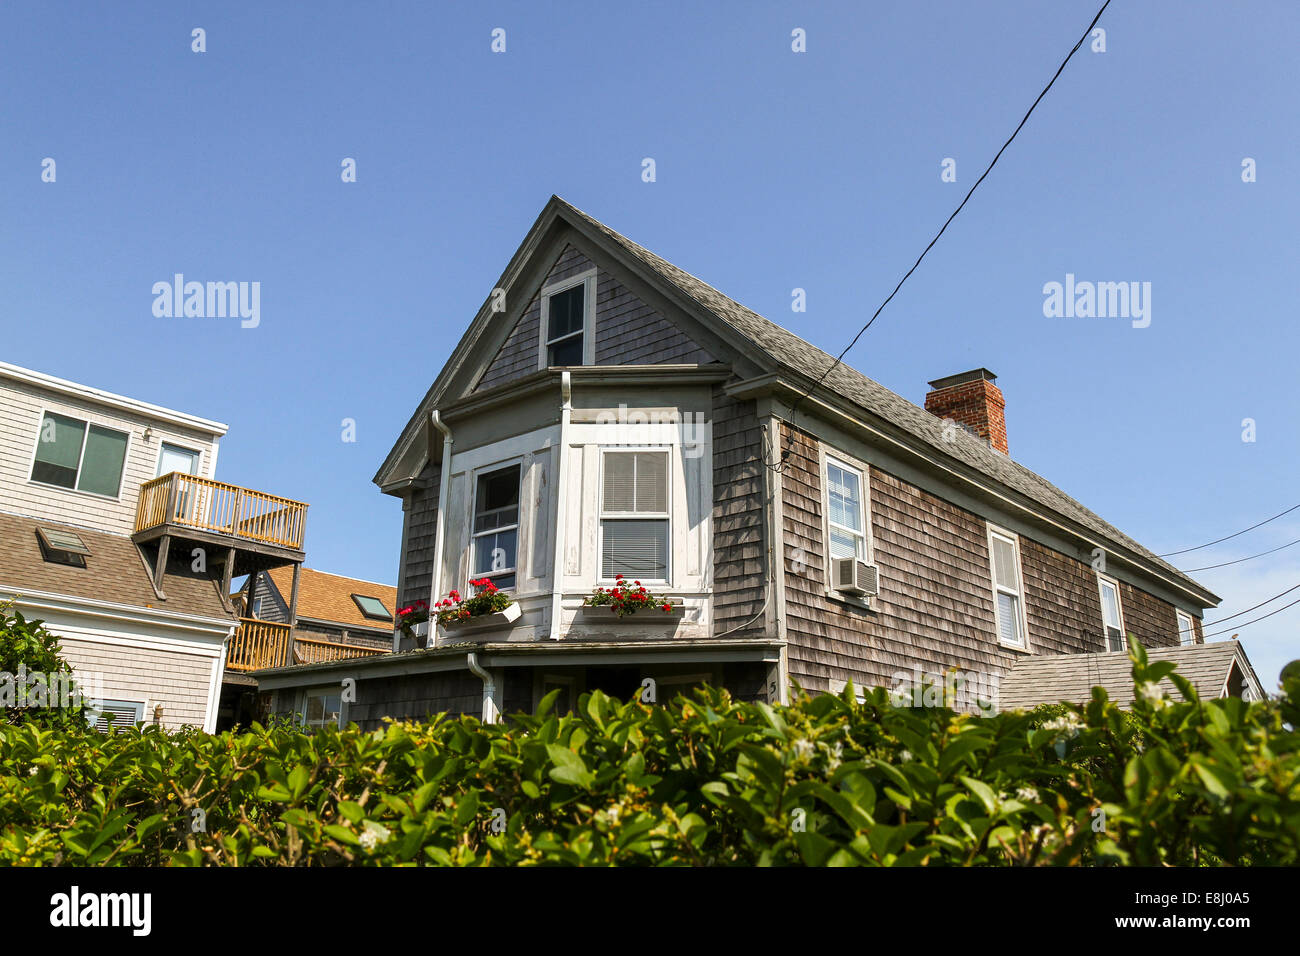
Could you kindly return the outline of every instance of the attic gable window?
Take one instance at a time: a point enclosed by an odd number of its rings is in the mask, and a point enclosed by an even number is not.
[[[48,562],[65,564],[77,567],[86,567],[85,558],[92,553],[79,536],[71,531],[42,527],[37,527],[37,535],[41,546],[43,558]]]
[[[32,482],[114,498],[119,497],[128,439],[127,433],[46,411],[43,417],[37,441],[30,477]]]
[[[595,307],[595,269],[547,287],[541,291],[541,343],[539,367],[578,366],[594,363],[594,348],[592,330]]]
[[[351,596],[361,612],[366,617],[378,620],[388,620],[392,618],[392,614],[388,611],[381,600],[372,596],[353,594]]]

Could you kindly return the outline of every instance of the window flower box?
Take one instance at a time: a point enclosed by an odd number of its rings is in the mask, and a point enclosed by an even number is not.
[[[521,617],[521,609],[517,603],[512,603],[501,610],[459,619],[442,624],[443,633],[450,639],[459,638],[483,632],[509,628]]]
[[[681,618],[683,607],[681,602],[662,596],[654,595],[637,580],[628,585],[623,575],[618,574],[612,588],[597,587],[592,594],[584,599],[582,609],[584,617],[622,619],[638,618],[643,621],[675,617]]]
[[[653,624],[657,622],[675,622],[683,619],[685,612],[685,606],[679,599],[671,599],[667,602],[670,609],[665,611],[662,606],[644,609],[638,613],[625,613],[621,614],[609,605],[594,606],[584,605],[581,609],[582,620],[596,622],[609,622]]]

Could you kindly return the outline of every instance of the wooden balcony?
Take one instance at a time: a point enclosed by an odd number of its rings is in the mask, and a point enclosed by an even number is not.
[[[328,641],[317,637],[300,636],[294,637],[290,625],[241,617],[239,626],[228,648],[226,667],[232,671],[245,672],[288,665],[292,647],[292,663],[299,664],[368,657],[383,654],[388,651],[374,648]]]
[[[172,472],[141,485],[135,525],[135,535],[193,532],[200,536],[218,536],[229,539],[232,546],[239,547],[244,544],[278,550],[302,551],[307,504],[280,497],[178,472]]]
[[[251,671],[274,667],[284,666],[287,662],[291,640],[292,628],[288,625],[241,617],[239,626],[228,647],[226,667],[235,671]]]

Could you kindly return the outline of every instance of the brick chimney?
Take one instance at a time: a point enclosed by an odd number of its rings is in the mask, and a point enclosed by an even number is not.
[[[959,424],[967,427],[1001,453],[1008,454],[1008,448],[1005,415],[1005,401],[1001,391],[995,384],[996,376],[987,369],[981,368],[929,382],[931,389],[925,400],[925,409],[940,418],[953,420]]]

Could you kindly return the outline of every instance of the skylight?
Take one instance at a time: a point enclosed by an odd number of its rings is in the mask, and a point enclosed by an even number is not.
[[[365,617],[381,620],[391,620],[392,615],[380,599],[370,596],[352,594],[351,596]]]

